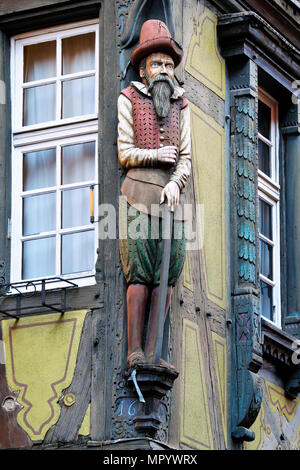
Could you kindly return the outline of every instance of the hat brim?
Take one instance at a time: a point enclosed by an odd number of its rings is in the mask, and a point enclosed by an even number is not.
[[[130,59],[133,67],[137,68],[142,60],[149,55],[156,52],[160,52],[165,53],[171,56],[174,62],[175,67],[177,67],[181,61],[183,56],[183,50],[179,46],[172,38],[168,37],[159,37],[159,38],[146,41],[140,44],[132,51]]]

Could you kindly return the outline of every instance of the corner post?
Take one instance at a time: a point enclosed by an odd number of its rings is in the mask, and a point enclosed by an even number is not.
[[[232,438],[238,442],[255,440],[255,433],[249,429],[255,420],[259,412],[262,398],[262,383],[257,373],[262,363],[261,327],[259,296],[258,257],[257,188],[257,107],[258,103],[257,92],[257,66],[252,60],[246,57],[241,57],[229,63],[231,103],[231,183],[232,190],[231,203],[231,227],[232,283],[233,335],[233,354],[236,372],[232,378]]]

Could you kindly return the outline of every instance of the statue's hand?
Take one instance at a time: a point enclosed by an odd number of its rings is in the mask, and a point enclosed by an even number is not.
[[[165,164],[171,164],[171,165],[175,164],[177,157],[178,150],[176,146],[164,146],[166,147],[159,148],[158,151],[158,161]]]
[[[170,181],[163,189],[161,193],[160,205],[164,202],[166,196],[167,198],[168,204],[168,208],[173,212],[174,212],[179,202],[180,192],[179,187],[176,182],[172,181]]]

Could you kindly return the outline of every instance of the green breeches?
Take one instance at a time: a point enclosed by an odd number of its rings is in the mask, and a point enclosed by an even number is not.
[[[124,275],[128,284],[143,284],[155,286],[160,284],[160,268],[162,259],[163,237],[162,239],[163,227],[162,218],[154,217],[128,206],[130,209],[127,214],[127,225],[125,231],[127,238],[120,238],[119,242],[121,259]],[[185,257],[186,239],[184,233],[184,221],[175,221],[174,224],[171,247],[169,274],[169,279],[168,284],[174,286],[181,273],[183,266]],[[120,224],[124,224],[124,220],[120,220]]]

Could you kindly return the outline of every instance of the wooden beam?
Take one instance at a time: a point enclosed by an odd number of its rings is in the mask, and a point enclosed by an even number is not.
[[[97,273],[96,277],[100,287],[100,297],[103,302],[103,307],[93,313],[93,340],[94,344],[92,358],[91,418],[91,441],[98,441],[110,439],[111,432],[113,373],[114,369],[115,323],[118,313],[119,298],[123,293],[118,292],[119,252],[117,239],[103,239],[99,235],[99,254],[96,269]],[[115,2],[104,0],[100,15],[100,52],[99,117],[99,204],[111,204],[118,215],[118,201],[120,189],[119,172],[119,165],[117,155],[117,102],[120,90],[119,69],[119,59],[117,47],[116,8]]]
[[[0,3],[0,29],[11,34],[17,34],[23,32],[64,23],[92,18],[98,17],[101,0],[81,0],[67,1],[55,0],[43,2],[42,0],[26,0],[22,2],[14,0]]]

